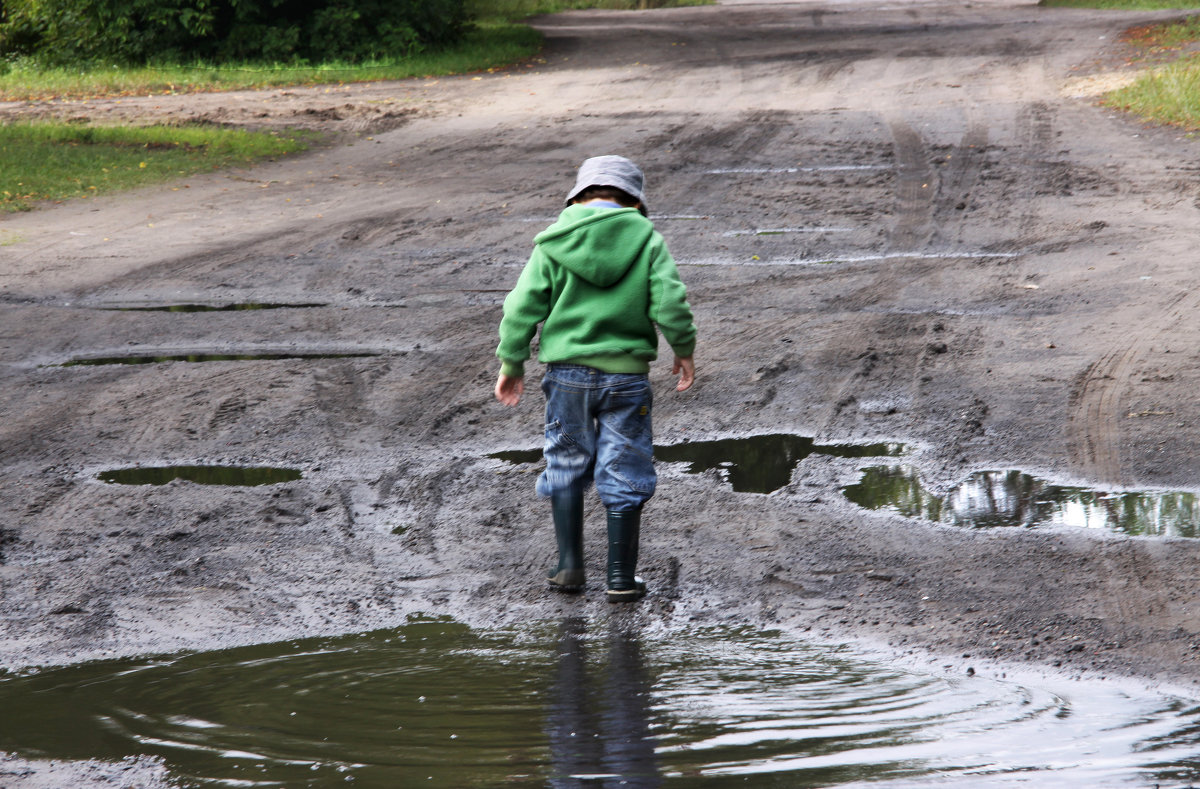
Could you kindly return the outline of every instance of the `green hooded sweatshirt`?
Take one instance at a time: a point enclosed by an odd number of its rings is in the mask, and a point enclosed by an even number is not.
[[[657,355],[657,326],[677,356],[686,357],[694,352],[696,330],[683,283],[662,237],[636,208],[614,208],[569,205],[554,224],[535,237],[535,248],[516,285],[504,301],[498,353],[504,375],[522,376],[538,324],[542,324],[538,358],[541,363],[563,362],[588,365],[609,373],[645,373]]]

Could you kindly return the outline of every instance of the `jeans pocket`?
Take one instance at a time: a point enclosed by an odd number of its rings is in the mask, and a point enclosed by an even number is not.
[[[546,450],[560,449],[567,451],[572,447],[578,447],[578,442],[564,427],[561,420],[555,420],[545,425],[544,433]]]
[[[543,496],[549,496],[557,492],[579,489],[591,479],[593,462],[590,452],[565,430],[559,420],[546,424],[545,430],[544,455],[546,466],[537,483],[537,492]]]

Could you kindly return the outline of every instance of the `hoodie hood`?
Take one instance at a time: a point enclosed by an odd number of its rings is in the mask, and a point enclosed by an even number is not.
[[[619,281],[639,257],[653,236],[653,224],[635,208],[614,209],[573,205],[566,208],[554,224],[535,237],[534,242],[550,258],[576,275],[599,287],[607,287]]]

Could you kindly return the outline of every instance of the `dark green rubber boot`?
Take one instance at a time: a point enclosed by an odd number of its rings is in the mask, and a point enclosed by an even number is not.
[[[584,585],[583,533],[583,494],[578,492],[554,493],[551,498],[552,511],[559,556],[558,565],[547,573],[548,581],[552,588],[566,592],[580,592]]]
[[[635,575],[639,546],[639,537],[641,513],[640,509],[627,511],[607,511],[608,546],[607,587],[607,598],[609,602],[635,602],[646,595],[646,586],[642,579]]]

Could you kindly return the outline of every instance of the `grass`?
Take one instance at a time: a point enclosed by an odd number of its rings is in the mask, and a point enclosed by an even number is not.
[[[37,202],[81,198],[190,175],[200,172],[273,157],[304,149],[308,142],[297,134],[279,135],[213,127],[107,127],[57,123],[15,123],[0,125],[0,212],[28,210]]]
[[[1193,54],[1169,65],[1157,69],[1139,78],[1133,83],[1106,95],[1104,99],[1105,105],[1132,113],[1148,121],[1179,126],[1190,131],[1200,130],[1200,56]]]

